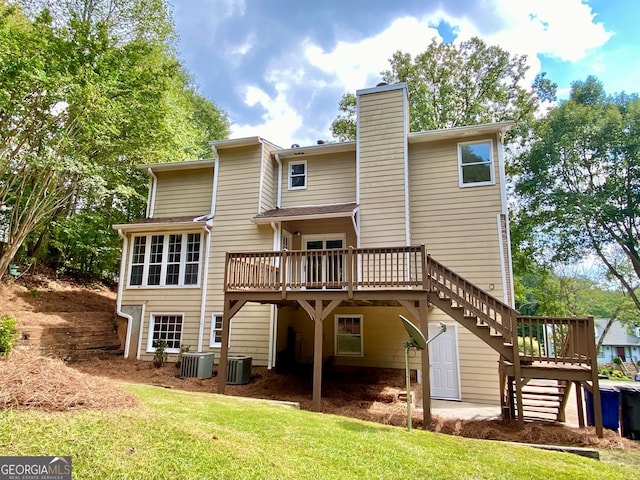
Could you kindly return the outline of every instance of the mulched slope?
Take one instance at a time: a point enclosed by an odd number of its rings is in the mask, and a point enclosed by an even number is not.
[[[0,360],[0,408],[36,409],[50,412],[57,411],[61,412],[82,409],[100,409],[127,408],[136,406],[140,403],[135,395],[123,389],[110,379],[85,374],[69,367],[59,359],[41,357],[29,352],[14,351],[9,357]]]

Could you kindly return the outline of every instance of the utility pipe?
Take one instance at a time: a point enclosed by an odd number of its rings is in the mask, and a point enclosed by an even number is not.
[[[203,340],[206,317],[206,306],[208,282],[208,274],[210,254],[210,239],[211,231],[210,229],[211,225],[210,220],[204,225],[205,237],[205,249],[204,266],[202,276],[201,288],[202,288],[200,312],[200,319],[197,352],[202,352],[203,346]]]

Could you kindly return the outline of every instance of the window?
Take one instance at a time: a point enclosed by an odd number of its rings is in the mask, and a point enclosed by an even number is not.
[[[336,315],[335,320],[335,356],[363,356],[362,327],[362,315]]]
[[[459,183],[461,187],[468,186],[474,186],[494,184],[494,175],[492,145],[492,141],[483,141],[479,142],[471,142],[458,144],[459,174]]]
[[[297,162],[293,162],[289,163],[289,190],[300,189],[305,189],[307,185],[306,179],[307,167],[306,161],[301,161]]]
[[[151,352],[155,351],[155,341],[164,340],[167,344],[166,353],[180,353],[183,318],[183,314],[151,314],[150,320],[149,333],[147,348],[147,352]]]
[[[200,266],[201,233],[179,233],[177,234],[169,234],[134,236],[130,262],[129,286],[151,287],[158,286],[197,286]]]
[[[211,330],[210,343],[210,347],[222,347],[222,325],[223,317],[222,313],[215,313],[212,315]]]

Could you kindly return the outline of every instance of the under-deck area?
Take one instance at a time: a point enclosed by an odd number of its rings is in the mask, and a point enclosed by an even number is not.
[[[403,247],[249,252],[227,252],[225,272],[225,294],[222,333],[223,338],[219,368],[220,378],[226,378],[230,319],[248,302],[300,306],[314,323],[313,370],[313,408],[319,411],[321,406],[323,354],[322,349],[323,323],[338,306],[383,306],[404,307],[424,334],[428,338],[428,309],[435,306],[479,338],[500,355],[496,371],[500,387],[500,401],[503,418],[516,418],[521,426],[531,411],[554,412],[555,420],[563,421],[569,390],[574,385],[579,414],[582,410],[582,386],[592,393],[597,434],[602,437],[602,423],[598,382],[593,318],[549,318],[521,316],[517,311],[471,283],[428,255],[424,246]],[[424,424],[430,424],[429,355],[427,350],[421,354],[421,382],[423,390]],[[545,406],[543,397],[535,398],[535,389],[527,391],[527,385],[535,385],[535,379],[557,382],[557,393],[545,392],[544,399],[550,396],[557,399],[553,407]],[[225,383],[219,381],[218,392],[224,393]],[[584,425],[584,418],[580,415],[580,424]]]

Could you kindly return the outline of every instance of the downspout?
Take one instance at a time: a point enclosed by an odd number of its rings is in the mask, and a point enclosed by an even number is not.
[[[150,166],[147,170],[148,174],[152,177],[152,185],[149,193],[147,209],[147,218],[152,218],[154,213],[155,201],[156,197],[157,185],[157,176],[153,172]]]
[[[403,120],[403,139],[404,147],[403,152],[404,182],[404,193],[405,215],[405,240],[406,246],[411,246],[410,214],[410,198],[409,185],[410,179],[409,172],[408,131],[409,127],[408,94],[406,84],[403,93],[403,109],[404,113]]]
[[[206,217],[206,222],[204,226],[205,236],[205,248],[204,265],[202,277],[202,284],[201,305],[198,341],[198,352],[202,352],[204,332],[206,320],[206,308],[208,284],[208,275],[210,260],[211,229],[213,226],[213,218],[215,214],[217,199],[219,172],[219,157],[215,145],[210,145],[215,156],[214,161],[213,183],[212,192],[210,212]]]
[[[504,139],[507,131],[505,127],[497,134],[498,148],[498,159],[501,188],[501,192],[502,212],[505,216],[506,245],[503,245],[507,252],[508,264],[502,271],[509,274],[509,282],[508,286],[503,273],[503,287],[506,295],[508,287],[508,295],[511,299],[510,306],[515,307],[515,298],[511,248],[510,237],[510,229],[509,212],[506,191],[506,179],[504,153]]]
[[[359,110],[360,96],[356,94],[356,110],[357,114],[356,119],[356,182],[356,205],[360,206],[360,180],[361,182],[360,173],[360,165],[361,161],[360,154],[360,117]],[[361,245],[361,238],[358,232],[356,246],[358,249]],[[360,225],[359,218],[359,211],[358,214],[358,225]]]
[[[277,306],[272,303],[270,310],[269,338],[268,357],[268,363],[267,368],[270,369],[275,367],[275,362],[274,353],[276,349],[277,321]],[[281,249],[281,225],[274,222],[270,223],[274,233],[273,244],[273,250],[277,251]]]
[[[259,187],[258,197],[259,195],[258,201],[258,205],[257,214],[259,215],[262,211],[263,188],[264,180],[264,169],[265,165],[264,156],[264,144],[261,140],[260,161]]]
[[[124,352],[124,358],[128,358],[132,325],[133,319],[131,315],[127,314],[122,311],[122,298],[125,279],[126,260],[128,249],[128,237],[123,233],[122,229],[118,229],[118,235],[123,241],[120,271],[116,305],[116,314],[126,319],[127,319],[127,328]]]
[[[281,206],[282,188],[282,163],[280,157],[280,156],[277,152],[275,155],[275,159],[278,165],[278,182],[277,191],[276,208],[280,208]]]
[[[206,314],[207,289],[208,287],[208,275],[210,256],[210,243],[211,229],[212,223],[209,219],[204,226],[205,236],[205,248],[204,265],[202,277],[202,282],[201,286],[202,290],[201,298],[199,331],[197,352],[202,352],[203,346],[203,339],[205,326]]]

